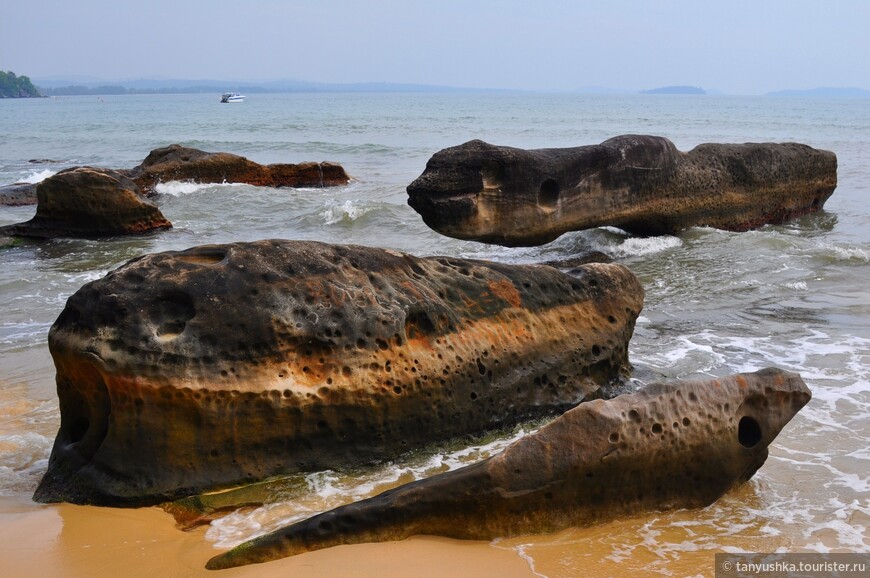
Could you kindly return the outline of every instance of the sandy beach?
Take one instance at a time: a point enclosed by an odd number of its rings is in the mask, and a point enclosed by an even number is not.
[[[0,575],[11,578],[34,576],[53,577],[185,577],[206,576],[247,577],[392,577],[476,577],[521,578],[535,576],[527,563],[514,550],[480,542],[464,542],[428,537],[417,537],[400,542],[339,547],[258,565],[214,572],[204,570],[205,561],[220,552],[204,539],[204,528],[184,533],[175,527],[173,518],[158,508],[122,509],[59,505],[41,505],[4,497],[0,501]]]

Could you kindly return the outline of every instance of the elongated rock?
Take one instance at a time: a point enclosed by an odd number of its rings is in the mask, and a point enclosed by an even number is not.
[[[769,223],[781,223],[801,215],[820,210],[837,185],[837,160],[834,153],[795,143],[703,144],[683,154],[667,138],[625,134],[599,144],[572,148],[527,150],[493,145],[477,140],[437,152],[429,161],[423,174],[408,186],[409,202],[429,227],[447,236],[510,246],[544,245],[566,232],[610,225],[642,235],[673,234],[692,226],[707,226],[734,231],[745,231]]]
[[[429,443],[565,409],[602,393],[602,388],[628,373],[627,347],[644,294],[634,274],[619,264],[588,264],[568,275],[542,264],[521,266],[444,257],[419,258],[400,252],[354,246],[272,240],[211,246],[144,256],[79,289],[70,299],[49,333],[49,347],[56,366],[61,423],[47,471],[35,494],[35,500],[120,505],[153,504],[210,489],[263,479],[276,474],[346,467],[389,458]]]
[[[328,162],[308,162],[296,164],[282,163],[262,165],[244,157],[225,152],[214,153],[174,144],[152,150],[139,166],[126,171],[147,194],[151,194],[158,183],[172,181],[192,181],[200,183],[244,183],[258,186],[281,187],[322,187],[343,185],[348,183],[350,179],[341,165]]]
[[[206,568],[219,569],[261,562],[343,544],[400,540],[413,535],[438,535],[452,538],[486,540],[512,535],[547,532],[648,511],[701,507],[711,504],[731,488],[748,480],[766,460],[769,445],[796,413],[809,401],[812,394],[798,375],[772,369],[713,380],[651,385],[637,393],[583,403],[491,458],[463,468],[401,486],[374,497],[334,509],[250,541],[210,560]]]

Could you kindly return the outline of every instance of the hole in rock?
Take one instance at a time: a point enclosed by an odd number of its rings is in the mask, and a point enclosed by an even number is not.
[[[558,183],[553,178],[547,178],[541,185],[538,197],[538,202],[542,207],[549,208],[553,208],[558,204],[560,192]]]
[[[77,443],[84,438],[90,426],[90,423],[87,417],[78,417],[71,427],[69,438],[72,443]]]
[[[430,335],[434,333],[436,329],[435,324],[426,311],[411,311],[406,318],[405,327],[405,334],[410,339]]]
[[[497,189],[501,187],[503,178],[503,168],[497,161],[489,161],[484,163],[480,170],[483,189]]]
[[[198,250],[194,251],[187,251],[177,254],[176,258],[181,261],[194,264],[209,265],[217,264],[224,260],[227,256],[226,252],[221,250]]]
[[[760,425],[755,419],[749,416],[745,416],[740,419],[738,426],[738,440],[741,445],[747,448],[751,448],[757,445],[762,440],[762,433]]]

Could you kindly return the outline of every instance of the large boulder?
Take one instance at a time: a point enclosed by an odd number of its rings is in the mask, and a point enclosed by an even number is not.
[[[49,333],[49,347],[56,366],[61,423],[47,471],[36,492],[35,500],[118,505],[152,504],[208,489],[254,481],[281,473],[344,468],[385,459],[437,441],[567,409],[584,400],[610,394],[609,387],[629,373],[627,346],[643,301],[643,289],[629,269],[617,264],[585,264],[569,275],[545,265],[510,265],[446,257],[420,258],[391,250],[271,240],[201,247],[140,257],[82,288],[71,297]]]
[[[345,544],[402,540],[413,535],[437,535],[461,539],[485,540],[521,534],[549,532],[573,526],[586,525],[644,512],[708,506],[731,488],[748,480],[767,459],[768,447],[783,428],[810,399],[811,394],[799,375],[773,369],[712,380],[654,384],[637,393],[582,404],[491,458],[463,468],[395,488],[369,499],[343,506],[254,539],[212,559],[206,567],[218,569],[259,562]]]
[[[84,237],[88,238],[145,233],[149,231],[170,228],[171,224],[153,202],[144,197],[136,184],[121,173],[107,169],[88,167],[76,167],[59,172],[43,181],[37,186],[37,208],[35,216],[29,221],[0,228],[0,235],[44,238],[59,237]]]
[[[641,235],[673,234],[695,225],[742,232],[769,223],[779,223],[820,209],[837,185],[837,160],[834,153],[795,143],[703,144],[686,153],[678,151],[671,141],[662,137],[625,135],[594,145],[573,148],[528,150],[493,145],[477,140],[440,151],[431,158],[421,176],[408,186],[409,202],[429,227],[448,236],[510,246],[540,245],[553,240],[566,232],[610,225]]]
[[[191,181],[201,183],[243,183],[257,186],[280,187],[321,187],[343,185],[349,183],[349,177],[340,165],[327,162],[309,162],[297,164],[279,164],[261,165],[240,156],[225,152],[211,153],[196,149],[175,144],[153,150],[141,164],[127,172],[147,194],[151,194],[158,183],[172,181]]]

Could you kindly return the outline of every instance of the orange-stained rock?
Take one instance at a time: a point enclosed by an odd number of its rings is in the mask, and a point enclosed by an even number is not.
[[[566,409],[607,392],[607,386],[628,374],[627,346],[642,305],[643,290],[632,272],[618,264],[588,264],[568,275],[545,265],[509,265],[446,257],[419,258],[395,251],[318,243],[273,240],[208,246],[140,257],[74,293],[48,335],[56,370],[62,422],[47,470],[34,499],[131,506],[154,503],[209,489],[262,479],[275,474],[348,467],[393,457],[428,443]]]
[[[690,381],[651,385],[637,393],[583,403],[489,459],[459,469],[400,486],[369,499],[343,506],[246,542],[208,562],[208,569],[219,569],[272,560],[337,545],[402,540],[413,535],[435,535],[461,539],[485,540],[523,534],[550,532],[572,526],[585,525],[643,512],[708,506],[734,486],[747,481],[766,460],[769,445],[796,413],[810,400],[811,394],[799,375],[768,368],[758,372],[705,381]]]
[[[527,150],[493,145],[477,140],[439,151],[430,159],[423,174],[407,187],[408,201],[429,227],[447,236],[510,246],[544,245],[567,232],[609,225],[642,235],[673,234],[692,226],[706,226],[735,231],[744,231],[820,210],[837,185],[837,160],[834,153],[795,143],[703,144],[683,154],[666,138],[642,135],[622,135],[594,145],[571,148]]]
[[[297,164],[279,164],[261,165],[240,156],[225,152],[211,153],[175,144],[153,150],[140,165],[126,172],[150,195],[156,183],[172,181],[192,181],[200,183],[243,183],[257,186],[280,187],[321,187],[343,185],[349,183],[349,177],[340,165],[327,162],[309,162]]]
[[[107,169],[88,167],[75,167],[60,172],[42,181],[36,188],[38,202],[35,216],[29,221],[0,228],[0,235],[9,235],[44,238],[59,237],[84,237],[88,238],[145,233],[149,231],[168,228],[172,226],[153,202],[143,196],[138,186],[131,180],[119,172]]]

